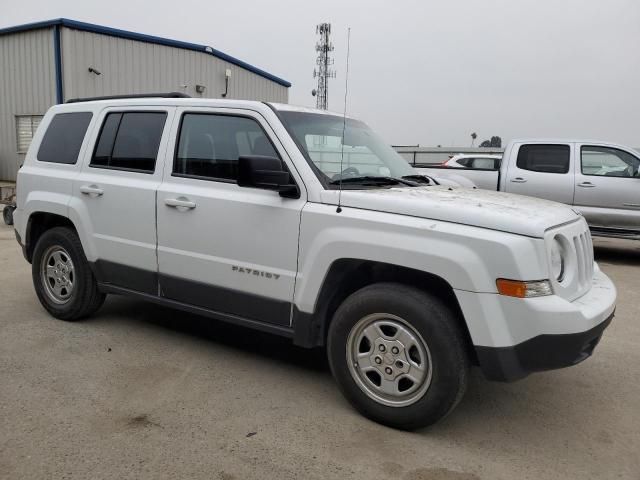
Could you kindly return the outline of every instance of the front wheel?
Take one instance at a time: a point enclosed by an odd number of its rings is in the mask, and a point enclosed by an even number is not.
[[[327,351],[332,372],[345,396],[357,410],[372,420],[392,427],[410,430],[431,425],[446,416],[460,401],[466,388],[469,361],[463,337],[453,312],[435,297],[418,289],[391,283],[381,283],[366,287],[349,296],[337,310],[330,326]]]

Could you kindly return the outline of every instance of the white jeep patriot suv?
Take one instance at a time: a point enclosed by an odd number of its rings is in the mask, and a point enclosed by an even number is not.
[[[570,208],[557,203],[509,194],[444,186],[416,172],[362,122],[321,111],[253,101],[191,99],[169,94],[77,101],[52,107],[40,125],[18,176],[15,233],[32,268],[34,286],[41,304],[56,318],[75,321],[95,313],[109,293],[127,295],[291,338],[295,344],[307,347],[325,346],[333,375],[347,399],[365,416],[393,427],[411,429],[435,423],[453,409],[464,393],[470,365],[477,363],[489,380],[513,381],[533,372],[574,365],[590,356],[614,313],[616,289],[595,262],[587,223]]]

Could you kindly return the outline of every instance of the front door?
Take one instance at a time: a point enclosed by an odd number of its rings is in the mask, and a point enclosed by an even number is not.
[[[89,233],[88,258],[95,263],[95,271],[100,281],[122,287],[151,294],[157,294],[156,223],[155,215],[156,203],[156,191],[162,180],[163,162],[156,159],[164,157],[174,108],[149,107],[142,109],[106,109],[100,115],[98,132],[94,150],[88,153],[80,174],[74,181],[74,209],[81,217],[81,221]]]
[[[240,187],[236,184],[238,157],[244,155],[262,155],[280,158],[291,173],[291,163],[273,131],[258,113],[241,109],[209,109],[186,108],[178,110],[174,139],[173,158],[167,160],[163,182],[157,195],[158,229],[158,257],[161,292],[163,297],[218,312],[279,325],[289,326],[297,267],[298,239],[301,212],[306,196],[302,183],[293,175],[302,191],[301,199],[282,198],[274,191]]]
[[[542,198],[568,204],[573,202],[574,189],[573,172],[570,167],[572,155],[572,145],[566,144],[547,144],[527,143],[518,146],[517,157],[515,164],[510,164],[506,174],[505,191],[518,194]]]
[[[578,146],[580,160],[576,166],[575,179],[576,183],[574,205],[582,212],[590,226],[594,228],[624,230],[640,232],[640,159],[630,152],[614,147],[583,144]]]

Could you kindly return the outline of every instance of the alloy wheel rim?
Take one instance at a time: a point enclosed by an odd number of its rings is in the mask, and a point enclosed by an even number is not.
[[[46,294],[49,299],[56,304],[61,305],[67,303],[73,295],[75,283],[75,269],[70,256],[66,250],[60,246],[52,246],[47,249],[42,258],[40,270],[42,283]]]
[[[395,315],[383,313],[375,313],[364,317],[358,321],[350,331],[347,341],[346,353],[349,370],[358,387],[371,399],[386,406],[401,407],[410,405],[421,399],[430,387],[432,376],[432,367],[431,354],[427,344],[417,330],[405,320]]]

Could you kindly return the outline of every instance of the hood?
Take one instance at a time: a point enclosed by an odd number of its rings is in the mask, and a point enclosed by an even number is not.
[[[556,202],[513,194],[477,189],[458,188],[443,186],[419,187],[342,191],[342,202],[344,206],[413,216],[462,224],[534,237],[542,238],[546,229],[575,220],[580,217],[570,207]]]

